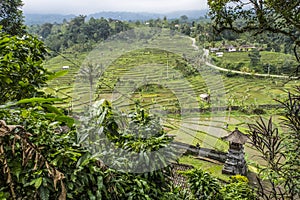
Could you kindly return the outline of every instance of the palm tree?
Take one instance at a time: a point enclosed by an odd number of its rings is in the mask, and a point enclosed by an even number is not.
[[[93,92],[93,87],[95,83],[95,81],[99,78],[103,71],[103,67],[102,64],[94,64],[88,63],[83,67],[81,68],[78,75],[81,80],[85,81],[87,80],[89,84],[90,91],[88,92],[90,93],[89,102],[90,106],[92,106]]]

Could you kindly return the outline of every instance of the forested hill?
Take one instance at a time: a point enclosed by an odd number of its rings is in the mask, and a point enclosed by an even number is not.
[[[169,19],[173,19],[178,18],[183,15],[185,15],[190,19],[197,19],[201,17],[203,17],[207,14],[208,10],[192,10],[190,11],[178,11],[167,13],[158,13],[136,12],[100,12],[88,15],[87,18],[88,19],[92,17],[96,18],[100,18],[102,17],[107,19],[111,18],[112,19],[116,19],[124,21],[138,21],[136,20],[144,21],[152,19],[162,18],[165,16]],[[61,23],[65,20],[70,20],[70,19],[75,17],[75,15],[52,14],[25,14],[25,21],[26,25],[40,24],[49,23]]]

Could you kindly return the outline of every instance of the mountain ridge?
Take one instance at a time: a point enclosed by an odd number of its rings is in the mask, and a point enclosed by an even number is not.
[[[113,19],[125,21],[138,21],[136,20],[144,21],[152,19],[156,19],[160,18],[167,17],[167,19],[173,19],[180,18],[180,16],[185,15],[190,19],[197,19],[201,17],[204,17],[208,12],[207,8],[204,10],[193,10],[181,11],[177,11],[166,13],[162,13],[140,12],[129,12],[107,11],[103,11],[87,15],[87,19],[91,18],[92,17],[96,18],[100,18],[102,17],[108,19],[110,18]],[[26,14],[25,15],[25,24],[28,25],[48,23],[61,23],[65,20],[69,20],[79,15],[70,14],[66,15],[60,14],[32,14],[28,13]]]

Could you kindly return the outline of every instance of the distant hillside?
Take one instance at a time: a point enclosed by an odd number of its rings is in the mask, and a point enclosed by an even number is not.
[[[199,10],[183,11],[177,11],[169,13],[166,14],[166,15],[168,19],[181,18],[179,17],[185,15],[190,19],[197,19],[201,17],[203,17],[208,14],[208,10],[204,9],[206,10]]]
[[[25,14],[25,24],[28,25],[38,24],[51,23],[62,23],[64,19],[69,20],[72,18],[73,18],[77,15],[69,15],[51,14]]]
[[[201,17],[203,17],[207,14],[208,10],[194,10],[192,11],[178,11],[167,13],[162,14],[158,13],[148,13],[144,12],[140,13],[128,12],[101,12],[89,15],[88,18],[92,17],[96,18],[100,18],[103,17],[109,19],[107,18],[117,19],[125,21],[130,21],[128,20],[134,21],[138,20],[143,21],[151,19],[163,18],[165,16],[169,19],[181,18],[180,17],[180,16],[185,15],[190,19],[197,19]]]
[[[135,21],[139,20],[143,21],[151,19],[156,19],[162,16],[161,14],[151,13],[143,13],[125,12],[112,12],[108,11],[110,12],[101,12],[92,14],[87,17],[89,18],[93,17],[96,18],[100,18],[102,17],[108,19],[108,18],[121,20],[124,21]]]
[[[191,11],[178,11],[167,13],[162,14],[156,13],[150,13],[142,12],[138,13],[132,12],[102,12],[91,14],[87,16],[88,19],[92,17],[96,18],[100,18],[102,17],[108,19],[108,18],[121,20],[124,21],[136,21],[138,20],[143,21],[151,19],[163,18],[165,16],[169,19],[181,18],[180,17],[180,16],[185,15],[190,19],[197,19],[201,17],[203,17],[207,14],[208,10],[195,10]],[[62,23],[64,19],[69,20],[77,15],[71,15],[49,14],[25,14],[25,21],[26,25],[38,24],[49,23]]]

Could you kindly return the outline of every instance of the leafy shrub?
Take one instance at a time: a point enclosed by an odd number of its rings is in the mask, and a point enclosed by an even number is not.
[[[80,134],[75,130],[73,126],[63,129],[65,122],[59,120],[65,118],[54,117],[53,113],[47,113],[50,111],[43,108],[43,104],[39,103],[35,103],[36,106],[29,107],[28,109],[17,108],[11,109],[0,109],[0,118],[5,120],[9,124],[21,125],[0,135],[0,198],[19,199],[17,198],[28,199],[107,199],[158,199],[171,193],[175,196],[180,196],[179,190],[172,190],[170,177],[171,175],[171,169],[167,166],[150,172],[137,174],[127,172],[123,172],[107,167],[100,158],[98,153],[106,153],[104,148],[96,154],[92,153],[89,148],[78,143],[85,135]],[[129,131],[121,132],[115,122],[117,118],[112,112],[109,102],[101,101],[95,112],[100,111],[94,115],[94,121],[104,126],[103,130],[113,138],[113,142],[119,143],[120,147],[125,147],[142,153],[160,148],[171,141],[159,127],[157,123],[152,123],[152,119],[145,113],[141,112],[132,114],[129,122],[132,126],[133,130],[137,127],[143,127],[147,129],[155,125],[154,130],[158,130],[157,134],[158,138],[150,137],[147,140],[142,137],[132,137]],[[124,164],[124,159],[121,157],[111,157],[115,165]],[[93,137],[93,134],[89,135],[89,131],[94,132],[98,127],[86,130],[87,136]],[[121,140],[114,138],[118,134]],[[2,130],[8,127],[1,125]],[[143,122],[147,126],[140,126]],[[166,162],[162,156],[160,160]]]
[[[230,182],[232,183],[241,182],[248,183],[249,181],[247,177],[240,175],[235,175],[230,177]]]
[[[219,181],[215,178],[211,176],[208,172],[205,172],[200,169],[195,169],[193,170],[186,173],[186,174],[188,178],[190,186],[191,191],[194,197],[195,198],[199,200],[215,200],[222,199],[222,196],[220,192],[221,188]]]
[[[38,106],[27,109],[20,109],[0,110],[0,117],[10,124],[21,124],[22,126],[17,126],[0,137],[0,145],[5,150],[1,152],[0,165],[2,169],[0,173],[1,178],[0,183],[0,190],[9,195],[10,200],[19,198],[26,199],[34,199],[38,197],[41,199],[62,199],[66,198],[85,199],[89,198],[93,196],[100,198],[103,185],[103,173],[99,161],[86,150],[75,143],[75,132],[71,126],[67,131],[61,131],[61,125],[63,122],[47,119],[48,114],[41,110],[42,106]],[[2,123],[2,128],[5,127]]]
[[[249,181],[247,177],[239,175],[235,175],[230,177],[230,184],[228,184],[224,185],[220,191],[222,194],[224,200],[253,200],[257,199],[257,197],[254,191],[248,184]]]
[[[261,115],[265,114],[265,112],[263,108],[259,108],[257,105],[251,104],[252,105],[248,105],[240,106],[239,109],[240,111],[246,114],[250,114]]]
[[[194,169],[194,170],[182,173],[186,174],[189,180],[190,188],[194,199],[199,199],[199,200],[203,199],[224,200],[253,200],[257,199],[257,197],[254,190],[248,185],[248,178],[240,175],[237,175],[230,177],[232,183],[221,185],[219,181],[208,173],[203,171],[200,169]]]
[[[171,185],[170,191],[165,193],[164,194],[160,199],[161,200],[171,200],[169,199],[176,200],[192,200],[193,198],[188,189],[186,189],[179,187]]]
[[[252,111],[252,113],[258,115],[262,115],[266,113],[262,108],[254,108]]]
[[[137,106],[135,111],[126,115],[121,115],[112,112],[111,104],[104,99],[95,103],[95,107],[84,120],[81,128],[81,132],[86,133],[79,137],[86,138],[83,142],[94,148],[100,153],[99,157],[109,163],[111,168],[121,169],[125,172],[119,172],[111,169],[111,178],[106,187],[111,188],[110,193],[119,198],[124,199],[130,198],[137,199],[159,199],[165,192],[169,192],[171,181],[169,178],[171,175],[171,169],[168,165],[168,158],[172,158],[173,152],[168,148],[169,152],[164,152],[157,151],[169,144],[172,140],[163,130],[158,120]],[[115,147],[125,150],[125,154],[116,152],[111,154],[112,148],[106,149],[108,140]],[[140,169],[153,169],[148,172],[140,173]],[[128,169],[128,171],[139,172],[137,175],[122,169]],[[136,155],[142,155],[136,159]]]
[[[230,69],[229,71],[225,72],[225,76],[228,77],[233,77],[240,76],[236,73],[233,73]]]

